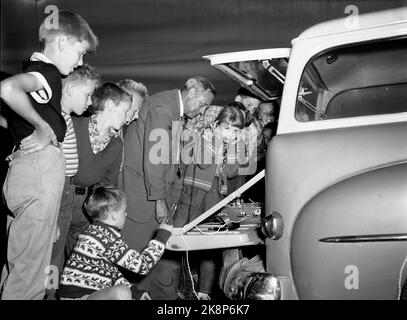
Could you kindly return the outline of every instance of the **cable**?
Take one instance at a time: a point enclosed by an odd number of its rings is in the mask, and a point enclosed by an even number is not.
[[[225,230],[221,231],[220,230],[225,227],[229,224],[229,222],[227,223],[222,224],[224,225],[217,226],[218,230],[210,232],[206,232],[202,230],[197,226],[195,226],[195,230],[196,229],[202,234],[207,235],[220,234],[224,234],[229,232],[229,230]],[[252,212],[251,214],[246,216],[242,218],[238,221],[232,223],[240,223],[253,217],[253,216]]]
[[[182,233],[181,236],[185,244],[186,249],[185,254],[186,252],[186,260],[188,272],[191,279],[192,289],[194,294],[199,301],[200,299],[195,289],[194,281],[192,273],[190,267],[189,260],[188,249],[188,245],[186,239],[184,237],[184,233]]]
[[[221,229],[222,228],[226,226],[228,224],[224,224],[220,226],[219,225],[218,230],[210,232],[206,232],[202,230],[197,226],[194,227],[202,234],[207,235],[219,234],[223,234],[228,232],[228,230],[220,231]]]

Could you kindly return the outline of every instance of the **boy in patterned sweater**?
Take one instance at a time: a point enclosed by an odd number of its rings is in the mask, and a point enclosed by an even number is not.
[[[171,234],[169,225],[161,224],[154,238],[144,251],[140,253],[130,248],[122,239],[120,231],[123,227],[126,219],[126,199],[124,193],[114,186],[98,187],[90,193],[84,203],[84,208],[87,213],[94,221],[78,239],[74,249],[65,267],[60,280],[60,287],[57,293],[61,299],[102,300],[111,300],[148,299],[148,294],[141,292],[133,285],[126,280],[118,268],[124,268],[138,274],[145,275],[150,271],[161,257],[164,251],[166,243]]]

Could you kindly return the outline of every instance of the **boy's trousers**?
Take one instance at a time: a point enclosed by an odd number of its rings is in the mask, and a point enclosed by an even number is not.
[[[43,299],[48,283],[48,274],[53,275],[54,271],[50,267],[51,254],[54,241],[57,237],[57,220],[64,182],[65,170],[65,158],[61,148],[50,145],[40,151],[26,155],[21,151],[14,152],[10,157],[9,170],[3,187],[4,197],[13,216],[8,218],[8,234],[7,263],[3,269],[1,280],[2,288],[2,299],[26,300],[31,299]]]
[[[51,260],[51,265],[55,266],[60,276],[62,274],[64,265],[71,253],[76,243],[78,235],[85,230],[89,224],[89,222],[83,211],[83,204],[87,194],[81,195],[75,194],[75,187],[71,182],[69,177],[65,177],[65,180],[57,223],[59,230],[59,238],[53,245]],[[59,286],[55,286],[47,290],[47,300],[55,300],[56,298],[55,293]]]

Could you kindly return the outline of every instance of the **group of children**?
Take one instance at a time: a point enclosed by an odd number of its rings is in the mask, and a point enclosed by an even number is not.
[[[60,299],[148,299],[148,293],[140,291],[121,274],[121,267],[145,276],[162,256],[172,228],[164,222],[147,247],[141,253],[129,248],[123,240],[120,233],[126,219],[126,200],[124,194],[116,187],[123,157],[123,132],[128,124],[137,118],[137,112],[147,94],[146,87],[131,80],[124,80],[116,84],[110,83],[100,84],[100,77],[93,68],[83,63],[83,57],[86,52],[95,50],[98,44],[97,38],[85,20],[77,14],[67,11],[59,11],[59,29],[48,29],[44,21],[40,26],[39,34],[42,50],[33,54],[21,74],[12,76],[1,82],[1,98],[8,107],[0,109],[7,119],[6,124],[11,135],[13,148],[9,158],[9,170],[3,188],[4,197],[10,212],[7,223],[8,230],[7,263],[4,267],[1,278],[2,299],[43,299],[45,294],[49,265],[56,265],[60,274],[58,294]],[[235,102],[223,107],[212,106],[203,111],[186,130],[197,138],[193,144],[185,144],[185,150],[193,161],[183,167],[183,188],[174,217],[174,227],[182,226],[197,217],[239,186],[230,182],[239,177],[239,170],[250,162],[251,156],[261,150],[270,133],[266,124],[276,120],[276,105],[271,102],[261,104],[258,99],[242,91],[238,95]],[[206,295],[211,294],[214,281],[215,263],[210,256],[201,265],[202,280],[200,291]],[[255,148],[250,148],[247,128],[255,128]],[[88,117],[75,117],[83,114],[91,104],[93,114]],[[82,209],[86,212],[88,219],[82,214]]]
[[[139,291],[122,277],[117,265],[141,274],[147,273],[161,256],[170,233],[167,225],[163,225],[149,245],[141,254],[129,248],[123,243],[119,232],[125,220],[126,201],[123,193],[116,188],[117,182],[122,160],[123,144],[119,136],[123,125],[137,118],[137,111],[147,94],[145,87],[130,80],[100,85],[100,77],[92,67],[83,64],[83,57],[86,52],[95,50],[98,44],[97,38],[85,20],[77,14],[67,11],[59,11],[58,29],[47,27],[45,19],[39,29],[39,39],[42,47],[40,52],[34,53],[25,65],[22,73],[9,77],[1,82],[2,116],[2,124],[10,132],[13,147],[8,158],[9,168],[3,189],[4,197],[10,212],[7,218],[7,262],[3,269],[1,279],[1,299],[44,299],[51,264],[56,265],[61,276],[58,296],[62,299],[103,299],[146,298],[146,294]],[[71,117],[72,113],[81,116],[91,104],[93,115],[89,117]],[[82,214],[82,204],[92,224]]]

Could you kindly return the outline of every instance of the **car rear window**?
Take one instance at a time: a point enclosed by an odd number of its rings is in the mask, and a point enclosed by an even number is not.
[[[386,114],[407,112],[407,38],[402,39],[384,40],[338,48],[323,53],[311,59],[304,70],[299,87],[295,116],[298,121],[311,121]]]

